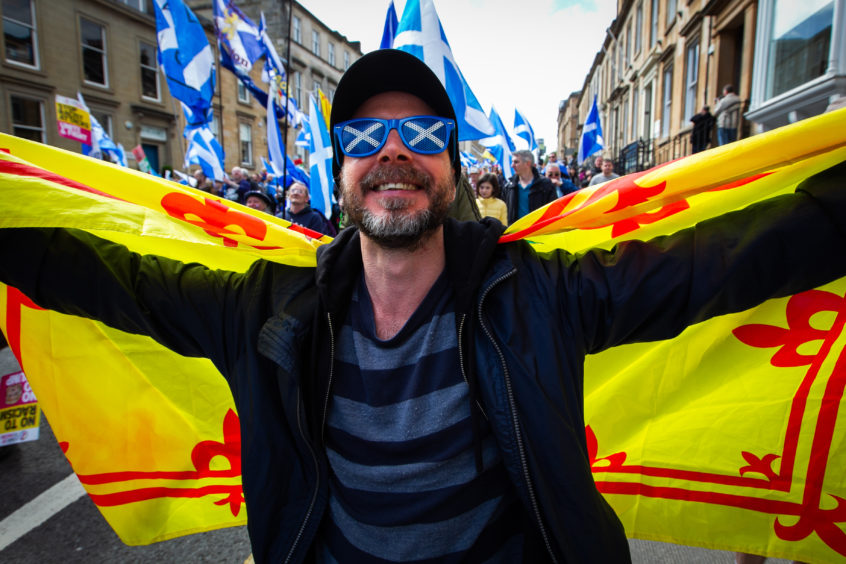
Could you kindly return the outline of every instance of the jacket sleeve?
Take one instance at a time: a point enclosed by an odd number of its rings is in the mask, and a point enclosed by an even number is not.
[[[133,253],[123,246],[79,230],[36,228],[0,228],[0,281],[19,289],[39,306],[65,313],[99,320],[112,327],[131,333],[149,335],[172,350],[187,356],[210,356],[224,354],[227,342],[231,345],[238,340],[239,324],[232,322],[241,306],[237,297],[244,285],[245,276],[232,272],[211,270],[200,264],[187,264],[163,257]]]
[[[556,296],[569,302],[563,311],[576,312],[586,352],[592,353],[621,343],[667,339],[676,336],[686,327],[714,316],[746,310],[768,299],[787,296],[816,287],[846,275],[846,166],[844,162],[804,181],[793,194],[777,197],[701,223],[691,228],[646,242],[630,241],[618,245],[610,251],[592,250],[580,256],[562,254],[558,264]]]

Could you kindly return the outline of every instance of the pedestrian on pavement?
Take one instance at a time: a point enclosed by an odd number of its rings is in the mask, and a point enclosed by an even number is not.
[[[554,200],[558,197],[555,186],[546,178],[542,176],[534,165],[534,157],[531,151],[525,150],[517,150],[512,155],[512,167],[515,173],[513,177],[508,181],[503,190],[503,198],[508,208],[508,220],[509,224]]]
[[[714,115],[717,121],[718,144],[721,146],[737,140],[737,129],[740,117],[740,100],[734,88],[731,84],[726,84],[723,89],[723,94],[722,98],[718,98],[714,111]]]
[[[607,158],[604,158],[601,164],[601,174],[593,175],[588,185],[591,186],[612,180],[620,176],[614,172],[614,164],[612,160]]]

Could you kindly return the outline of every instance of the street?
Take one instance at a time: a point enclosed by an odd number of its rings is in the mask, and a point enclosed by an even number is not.
[[[102,517],[75,477],[42,412],[39,440],[0,449],[0,562],[29,563],[60,563],[65,564],[99,562],[143,563],[152,562],[207,562],[241,564],[250,556],[250,548],[246,527],[231,528],[183,537],[147,546],[135,547],[124,545]],[[729,564],[735,561],[731,553],[664,543],[630,540],[633,562],[641,564],[689,563],[694,564]],[[0,351],[0,375],[16,372],[20,368],[7,346]],[[769,564],[787,563],[783,560],[770,559]]]

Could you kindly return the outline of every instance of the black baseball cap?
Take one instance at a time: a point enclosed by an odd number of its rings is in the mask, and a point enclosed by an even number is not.
[[[456,121],[456,127],[452,134],[454,136],[448,146],[455,178],[457,182],[461,170],[460,157],[457,144],[458,126],[453,106],[442,83],[430,68],[422,61],[412,54],[396,49],[381,49],[368,53],[359,59],[343,74],[335,92],[330,119],[330,133],[333,137],[333,150],[336,156],[333,160],[333,174],[338,177],[340,170],[339,162],[345,157],[336,146],[333,132],[336,124],[349,120],[363,103],[374,95],[390,91],[399,91],[413,94],[428,104],[439,117],[446,117]]]

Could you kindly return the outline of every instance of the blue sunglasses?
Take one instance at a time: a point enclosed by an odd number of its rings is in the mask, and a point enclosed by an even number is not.
[[[413,116],[401,119],[362,118],[345,121],[334,126],[334,140],[337,148],[343,155],[360,158],[375,154],[383,147],[391,130],[396,129],[404,145],[411,150],[420,154],[438,154],[447,149],[450,141],[450,137],[455,127],[455,123],[452,119],[433,116]],[[336,158],[340,166],[341,160],[336,149]]]

